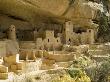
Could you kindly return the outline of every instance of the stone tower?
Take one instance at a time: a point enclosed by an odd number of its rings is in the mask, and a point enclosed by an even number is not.
[[[8,34],[8,39],[12,40],[16,40],[16,30],[14,25],[12,25],[9,27]]]
[[[87,32],[88,36],[88,40],[89,44],[93,44],[95,40],[94,33],[94,29],[88,29]]]
[[[68,21],[64,23],[63,33],[61,34],[63,34],[62,41],[64,44],[70,44],[72,40],[73,32],[73,23],[70,21]]]

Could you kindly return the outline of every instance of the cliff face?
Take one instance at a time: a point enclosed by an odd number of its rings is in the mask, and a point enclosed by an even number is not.
[[[49,22],[58,23],[62,23],[66,20],[72,20],[74,24],[76,24],[83,27],[97,27],[97,25],[93,23],[93,19],[97,18],[97,12],[99,11],[103,12],[103,5],[99,3],[89,1],[90,0],[10,0],[0,0],[0,22],[2,28],[7,27],[11,24],[14,23],[16,26],[21,27],[27,27],[28,23],[30,25],[32,25],[32,27],[39,25],[39,23]],[[4,22],[7,23],[7,25],[4,24]],[[24,26],[21,25],[24,24]],[[6,21],[11,21],[9,22]],[[17,21],[17,26],[16,24]],[[24,23],[25,21],[25,25]]]

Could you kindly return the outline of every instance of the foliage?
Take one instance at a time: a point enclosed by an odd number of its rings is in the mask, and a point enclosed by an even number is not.
[[[108,82],[108,81],[110,74],[110,60],[108,57],[108,59],[101,62],[99,63],[98,61],[97,63],[94,67],[93,65],[92,67],[87,69],[86,72],[89,77],[90,77],[93,82],[95,81],[96,82]]]
[[[91,82],[89,77],[84,73],[81,71],[80,71],[78,75],[73,78],[69,76],[71,75],[67,74],[66,74],[62,76],[60,76],[54,79],[52,82]]]
[[[79,81],[86,82],[91,82],[89,77],[86,75],[85,71],[82,71],[82,69],[76,68],[68,70],[68,72],[72,78],[74,78],[76,82],[81,82]]]
[[[75,67],[78,68],[84,68],[91,64],[92,62],[93,61],[89,58],[85,56],[81,56],[83,57],[79,57],[78,59],[74,60],[72,65],[69,67],[73,68]]]
[[[108,60],[105,60],[100,67],[100,70],[98,71],[99,75],[98,81],[96,82],[107,82],[108,78],[109,75],[110,77],[110,59],[108,57]]]
[[[79,57],[77,60],[73,61],[73,64],[66,70],[67,72],[68,73],[62,76],[59,76],[52,81],[53,82],[91,82],[91,80],[87,75],[83,69],[85,67],[87,67],[91,60],[85,56],[81,56],[83,57]]]
[[[51,82],[76,82],[72,79],[74,78],[72,78],[68,75],[62,75],[64,76],[59,76],[52,80],[54,81]]]
[[[98,39],[102,40],[102,42],[108,42],[110,37],[109,34],[110,36],[110,29],[108,21],[108,17],[103,13],[102,12],[99,23],[98,35]]]

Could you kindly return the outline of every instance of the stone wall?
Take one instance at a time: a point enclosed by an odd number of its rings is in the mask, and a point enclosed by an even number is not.
[[[62,45],[61,42],[60,37],[55,38],[54,35],[54,31],[46,31],[46,35],[45,33],[46,37],[44,40],[44,45],[45,49],[48,49],[53,50],[60,47]]]
[[[39,49],[44,49],[43,41],[42,38],[37,38],[36,41],[36,48]]]
[[[34,39],[34,32],[30,30],[21,30],[17,31],[17,39],[20,41],[33,41]]]
[[[16,41],[9,40],[5,40],[6,44],[6,54],[7,56],[12,55],[18,54],[19,52],[19,43]]]
[[[75,30],[73,29],[74,27],[72,22],[70,21],[66,21],[68,22],[65,22],[63,31],[62,36],[63,34],[63,39],[61,39],[65,41],[63,42],[64,44],[73,45],[86,44],[93,44],[95,40],[94,41],[95,36],[95,32],[94,29],[89,29],[87,28],[85,32],[84,30],[84,32],[79,29],[79,33],[73,31]]]
[[[4,66],[5,65],[0,65],[0,80],[4,80],[8,79],[8,67]]]
[[[1,57],[6,56],[6,42],[2,41],[0,41],[0,56],[3,56]]]
[[[20,42],[19,43],[20,49],[35,49],[36,47],[36,45],[34,41],[22,41]]]
[[[3,56],[1,57],[5,56],[14,55],[19,53],[19,45],[17,41],[7,40],[3,40],[5,41],[0,41],[0,56]]]

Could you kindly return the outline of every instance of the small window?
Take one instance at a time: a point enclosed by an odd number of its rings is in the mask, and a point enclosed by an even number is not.
[[[70,43],[71,41],[71,39],[69,38]]]
[[[48,41],[49,43],[49,38]]]
[[[91,32],[91,30],[88,31]]]
[[[64,30],[65,32],[65,27]]]
[[[18,36],[17,34],[17,38],[20,38]]]
[[[58,43],[58,40],[57,41]]]
[[[69,22],[69,26],[71,23],[72,22]]]
[[[37,33],[39,30],[40,29],[37,29]]]

